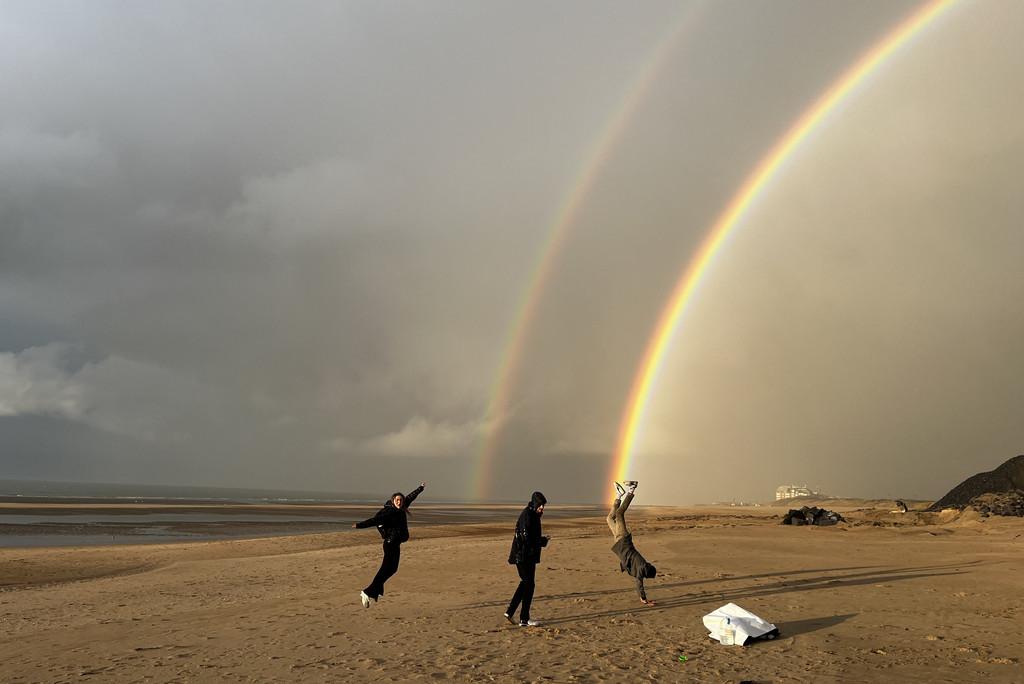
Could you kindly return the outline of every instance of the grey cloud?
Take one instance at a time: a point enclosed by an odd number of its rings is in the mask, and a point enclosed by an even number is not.
[[[151,441],[164,440],[173,442],[189,438],[188,427],[204,420],[216,408],[211,402],[211,391],[200,383],[159,367],[115,356],[96,361],[76,362],[74,351],[64,344],[51,343],[42,347],[29,348],[16,353],[0,353],[0,415],[12,417],[34,415],[54,416],[80,422],[114,433]]]
[[[269,235],[280,240],[301,241],[310,237],[360,228],[373,214],[372,210],[385,208],[367,206],[370,188],[358,166],[340,159],[333,159],[290,170],[275,176],[249,179],[242,188],[242,199],[230,208],[227,219],[232,223],[236,221],[246,229]]]
[[[608,146],[538,305],[505,415],[483,422],[513,321],[554,219],[586,170],[582,168],[670,24],[687,8],[676,3],[445,4],[381,3],[7,3],[0,31],[0,91],[0,355],[8,378],[45,377],[32,404],[6,390],[0,437],[22,448],[44,429],[57,454],[45,464],[72,463],[77,436],[96,447],[81,452],[110,471],[131,462],[196,483],[345,488],[349,481],[390,491],[395,473],[437,474],[431,490],[456,496],[467,490],[482,439],[501,424],[495,473],[511,489],[547,480],[562,499],[603,497],[603,479],[632,375],[663,300],[706,227],[770,143],[852,59],[910,9],[914,3],[794,3],[703,3],[613,146]],[[855,103],[877,102],[882,111],[842,130],[810,172],[794,166],[793,187],[821,179],[820,203],[781,188],[760,216],[766,241],[741,239],[700,299],[722,316],[685,329],[648,428],[647,461],[714,458],[778,441],[771,454],[788,453],[796,427],[774,411],[780,427],[749,417],[759,406],[804,402],[801,393],[837,381],[825,352],[809,350],[758,307],[769,306],[827,348],[844,322],[828,314],[838,299],[859,315],[880,293],[868,287],[861,301],[849,293],[867,272],[901,286],[872,345],[911,336],[899,319],[904,308],[951,318],[977,316],[993,361],[983,364],[987,379],[1007,351],[999,297],[1006,232],[1021,210],[1008,198],[1019,157],[1011,142],[1019,132],[990,111],[1017,102],[1015,41],[986,54],[982,39],[993,27],[964,24],[960,38],[974,45],[969,68],[948,43],[906,73],[910,83],[944,78],[955,85],[988,68],[990,85],[937,111],[926,94],[861,92]],[[892,241],[883,232],[848,232],[880,221],[884,209],[905,213],[904,255],[935,225],[913,280],[899,277],[906,261],[864,271]],[[709,475],[654,495],[673,502],[760,491],[763,483]],[[879,137],[918,156],[893,156],[866,175],[856,161]],[[983,202],[954,201],[961,166],[991,190]],[[829,216],[843,186],[857,195],[861,222]],[[936,131],[965,130],[957,153],[929,144]],[[844,422],[821,416],[804,441],[817,444]],[[733,442],[719,437],[739,409],[752,429]],[[929,209],[985,226],[967,239]],[[844,403],[842,415],[861,415],[873,394],[863,385],[863,400]],[[889,202],[895,189],[923,199],[916,207]],[[770,353],[756,344],[772,335],[790,345]],[[1011,443],[1013,431],[1001,428],[986,449]],[[58,341],[83,359],[58,361]],[[976,430],[947,450],[978,445]],[[881,439],[859,443],[879,459]],[[997,264],[987,275],[962,261]],[[764,298],[734,302],[751,287]],[[978,296],[955,296],[968,280]],[[808,468],[809,447],[791,464]],[[963,276],[934,282],[941,269]],[[922,374],[943,355],[920,360]],[[929,50],[930,32],[912,50]],[[897,426],[875,419],[879,434]],[[834,470],[850,482],[852,466]]]
[[[62,346],[55,344],[50,344],[43,347],[29,348],[17,353],[0,353],[0,416],[13,416],[38,414],[59,416],[74,419],[79,418],[83,411],[82,388],[72,381],[70,374],[62,368]]]
[[[462,424],[454,424],[447,422],[431,422],[419,416],[415,416],[398,431],[374,437],[364,442],[358,449],[373,454],[388,456],[417,457],[466,457],[479,440],[486,426],[481,422],[469,422]]]
[[[27,129],[7,127],[0,130],[0,180],[3,184],[3,196],[6,203],[27,195],[33,191],[59,187],[74,189],[88,187],[96,176],[109,176],[113,171],[112,160],[95,137],[79,131],[66,135],[49,134]]]

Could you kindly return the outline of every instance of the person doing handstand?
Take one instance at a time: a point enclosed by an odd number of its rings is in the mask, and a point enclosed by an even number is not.
[[[620,571],[627,572],[635,579],[636,587],[642,603],[649,605],[654,605],[654,601],[647,600],[644,584],[644,578],[654,578],[656,574],[656,567],[647,561],[634,547],[631,534],[626,526],[625,513],[634,497],[635,490],[638,484],[636,481],[626,481],[625,488],[617,482],[614,483],[616,491],[616,498],[606,520],[616,543],[611,547],[620,560]]]

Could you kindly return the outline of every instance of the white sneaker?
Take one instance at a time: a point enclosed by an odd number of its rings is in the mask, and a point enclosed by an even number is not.
[[[532,619],[525,621],[520,621],[519,626],[522,627],[535,627],[540,626],[540,622]]]
[[[368,609],[370,607],[370,603],[371,599],[364,591],[360,591],[360,598],[362,605],[364,609]]]
[[[509,622],[513,624],[515,624],[514,618],[511,614],[507,612],[503,614],[505,619]]]
[[[616,482],[614,484],[616,491],[616,499],[620,499],[624,496],[626,492],[620,483]]]

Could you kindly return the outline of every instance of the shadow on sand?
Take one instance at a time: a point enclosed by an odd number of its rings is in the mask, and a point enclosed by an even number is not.
[[[792,637],[810,633],[837,625],[857,615],[857,612],[843,615],[827,616],[806,619],[777,624],[782,637]]]
[[[737,588],[684,594],[665,598],[657,598],[657,605],[641,608],[631,606],[627,608],[594,612],[553,618],[545,621],[545,625],[556,625],[600,618],[617,617],[642,611],[660,611],[715,602],[736,602],[746,599],[790,593],[894,582],[940,576],[963,574],[964,563],[954,565],[881,570],[839,575],[825,575]]]
[[[976,562],[901,568],[867,567],[828,568],[709,579],[649,586],[648,590],[657,592],[656,605],[642,607],[631,602],[628,607],[555,617],[545,620],[545,626],[561,625],[575,622],[623,616],[640,612],[663,611],[715,602],[736,602],[746,599],[798,592],[895,582],[932,577],[965,574],[964,568],[980,563]],[[662,594],[663,590],[716,582],[758,580],[772,577],[780,579],[771,583],[693,592],[666,597]],[[814,631],[849,619],[853,615],[843,615],[805,620],[789,623],[785,627],[785,637]],[[537,600],[553,600],[618,594],[635,593],[635,589],[629,587],[621,589],[537,596]],[[505,601],[491,601],[464,605],[454,609],[477,608],[503,606]]]
[[[786,578],[790,576],[816,573],[835,572],[858,570],[879,569],[884,566],[853,566],[847,567],[808,569],[734,576],[729,575],[718,577],[667,583],[661,583],[656,580],[649,581],[648,588],[663,590],[687,586],[694,586],[719,581],[732,581],[755,580],[772,577]],[[630,585],[623,588],[574,592],[559,594],[538,594],[534,600],[554,600],[595,597],[629,593],[636,593],[629,579]],[[464,609],[503,606],[508,602],[499,600],[464,604],[457,608]]]

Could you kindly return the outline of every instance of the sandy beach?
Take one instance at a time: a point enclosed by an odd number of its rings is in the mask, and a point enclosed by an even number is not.
[[[1020,682],[1024,641],[1019,629],[1024,605],[1024,519],[926,514],[893,515],[883,510],[844,511],[851,522],[825,528],[779,526],[779,508],[636,508],[629,513],[637,546],[660,570],[647,589],[656,606],[641,606],[629,577],[619,572],[604,519],[592,515],[545,519],[545,532],[553,538],[538,569],[533,616],[544,624],[536,628],[511,627],[501,616],[519,578],[506,561],[515,507],[496,507],[495,518],[467,524],[417,525],[403,551],[401,568],[379,603],[364,611],[357,596],[380,562],[379,540],[372,530],[216,542],[76,548],[0,549],[0,677],[4,682],[377,681],[451,681],[946,682]],[[732,601],[778,625],[781,637],[746,647],[725,647],[708,640],[701,616]]]

